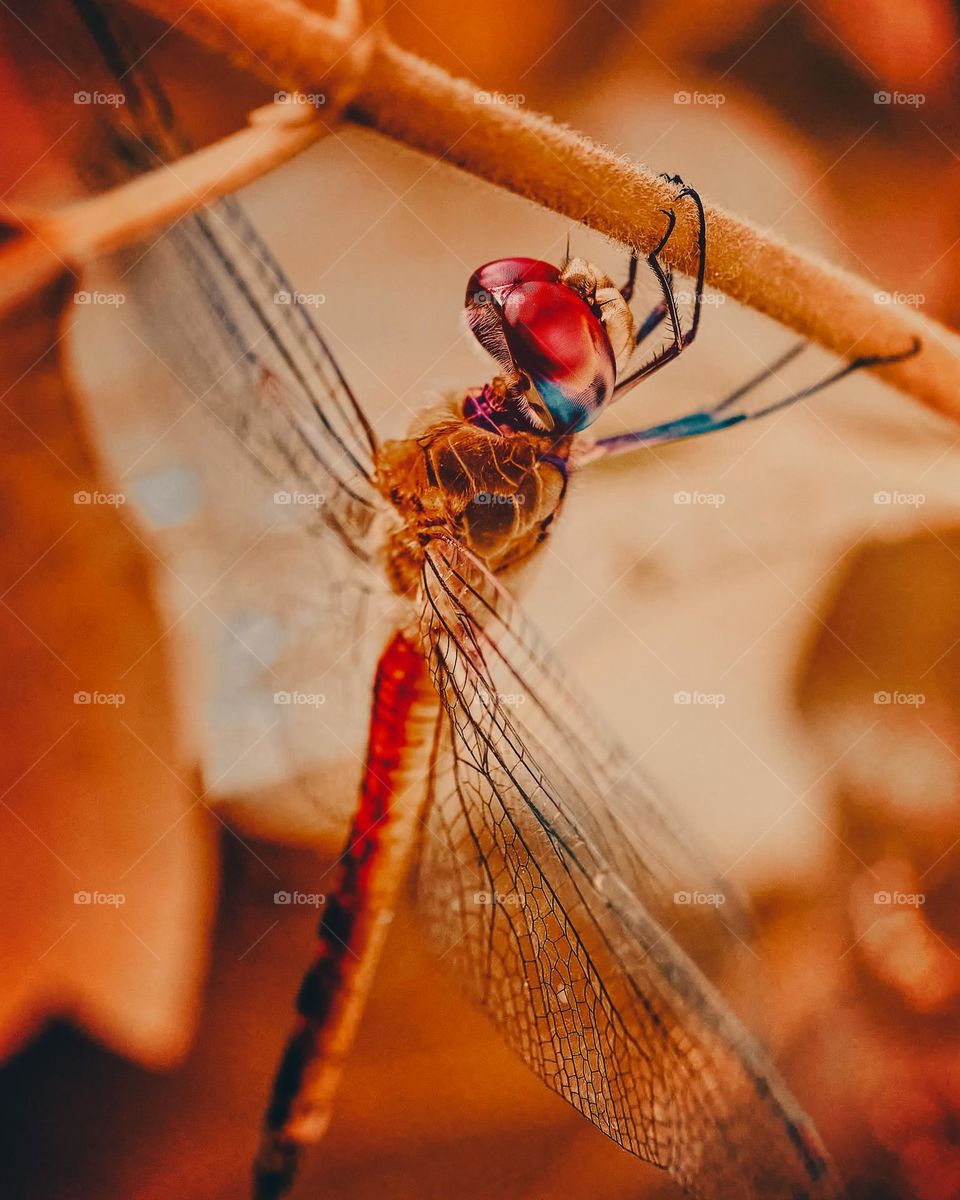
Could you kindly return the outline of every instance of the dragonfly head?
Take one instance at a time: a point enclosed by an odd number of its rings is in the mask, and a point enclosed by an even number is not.
[[[549,263],[529,258],[508,258],[488,263],[474,271],[467,286],[465,305],[468,325],[484,349],[498,362],[508,383],[504,416],[517,426],[537,432],[575,433],[589,426],[612,395],[616,377],[616,358],[604,325],[592,306],[582,280],[599,274],[586,264],[576,270],[577,259],[562,271]]]

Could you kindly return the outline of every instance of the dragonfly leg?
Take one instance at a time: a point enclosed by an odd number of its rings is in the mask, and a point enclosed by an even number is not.
[[[632,249],[629,262],[627,280],[619,289],[625,301],[629,303],[632,297],[635,285],[639,261],[639,253]]]
[[[306,972],[297,997],[297,1017],[275,1077],[254,1174],[254,1200],[273,1200],[288,1193],[296,1172],[301,1148],[321,1140],[331,1117],[335,1093],[365,1005],[413,847],[425,797],[438,701],[423,654],[417,646],[398,633],[382,655],[377,671],[364,776],[359,807],[340,863],[336,890],[326,901],[318,932],[318,948],[313,962]]]
[[[647,362],[617,382],[613,395],[619,396],[676,358],[695,339],[700,322],[706,261],[706,225],[704,209],[699,194],[692,188],[685,185],[679,176],[661,176],[678,187],[676,203],[688,198],[693,204],[697,225],[697,262],[690,329],[684,332],[681,327],[672,274],[663,267],[659,257],[673,233],[676,223],[676,209],[662,210],[668,219],[667,228],[656,248],[647,257],[647,262],[659,286],[662,298],[638,327],[635,342],[637,346],[665,320],[669,321],[672,338],[670,344],[656,354]],[[627,281],[632,293],[636,270],[635,254],[631,259],[631,270]]]
[[[692,412],[678,418],[637,430],[600,439],[578,456],[580,465],[598,458],[626,452],[637,447],[661,444],[717,431],[744,422],[761,418],[786,408],[821,391],[858,370],[901,362],[917,354],[921,348],[921,341],[915,337],[909,349],[890,355],[859,356],[838,368],[817,382],[776,401],[749,412],[730,413],[730,409],[741,399],[797,356],[805,348],[806,342],[797,343],[771,364],[712,407]]]
[[[667,317],[668,311],[666,304],[662,301],[651,309],[641,324],[637,326],[634,341],[634,345],[638,347],[646,338],[660,326]],[[672,276],[668,273],[667,278],[668,284],[672,284]]]

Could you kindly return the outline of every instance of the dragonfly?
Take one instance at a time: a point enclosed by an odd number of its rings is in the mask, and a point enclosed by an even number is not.
[[[464,305],[468,329],[495,363],[496,375],[425,418],[412,436],[381,442],[313,317],[300,305],[275,302],[295,292],[257,229],[233,197],[207,206],[158,238],[124,279],[166,357],[275,484],[315,500],[302,507],[319,556],[349,551],[359,594],[373,575],[397,598],[401,615],[376,667],[360,797],[295,1006],[296,1016],[269,1098],[251,1189],[256,1200],[287,1194],[305,1147],[322,1139],[397,897],[409,880],[425,932],[507,1042],[544,1083],[622,1148],[669,1173],[693,1197],[824,1200],[842,1193],[822,1141],[770,1061],[681,943],[678,891],[726,892],[696,842],[577,691],[510,591],[563,512],[571,476],[608,457],[704,435],[768,416],[821,391],[852,372],[917,352],[852,359],[816,382],[773,402],[750,408],[751,395],[804,349],[802,342],[718,403],[631,432],[596,438],[591,427],[608,406],[675,360],[694,342],[700,322],[708,248],[707,219],[698,192],[674,175],[659,242],[647,256],[632,251],[623,284],[569,251],[559,266],[527,256],[498,259],[479,267],[467,282]],[[187,151],[170,102],[110,5],[73,0],[102,67],[127,98],[109,113],[104,176],[148,170]],[[680,221],[693,222],[698,253],[691,302],[682,304],[662,254]],[[632,303],[641,272],[657,291],[651,311],[636,315]],[[697,919],[721,924],[715,908]]]

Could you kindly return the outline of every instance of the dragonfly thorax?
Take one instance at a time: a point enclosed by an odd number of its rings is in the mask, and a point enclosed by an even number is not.
[[[402,519],[386,543],[387,570],[393,589],[408,596],[418,588],[424,547],[433,537],[449,535],[462,542],[495,573],[523,562],[544,539],[565,495],[567,479],[567,463],[572,439],[511,430],[493,432],[457,415],[442,416],[418,436],[383,443],[377,459],[377,485]]]

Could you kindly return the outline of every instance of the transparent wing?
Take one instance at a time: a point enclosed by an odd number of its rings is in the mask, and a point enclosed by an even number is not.
[[[196,405],[210,411],[237,439],[301,515],[317,517],[334,528],[357,556],[369,560],[375,545],[374,521],[387,508],[372,482],[376,444],[373,431],[327,344],[313,312],[321,297],[297,293],[238,201],[229,197],[190,215],[131,253],[121,276],[124,293],[140,323],[136,333]],[[110,5],[83,2],[81,12],[115,88],[122,85],[127,101],[104,116],[105,153],[98,158],[98,183],[161,166],[189,149],[176,129],[171,109],[160,83],[147,72],[145,59],[124,45],[117,16]]]
[[[447,541],[430,543],[423,572],[421,631],[447,717],[433,787],[431,825],[422,842],[416,898],[444,960],[453,961],[503,1035],[544,1082],[623,1147],[670,1172],[680,1185],[706,1200],[794,1200],[838,1194],[817,1137],[765,1057],[676,939],[674,892],[697,886],[705,878],[701,861],[593,719],[572,698],[499,584],[461,546]]]
[[[157,573],[198,678],[184,675],[211,794],[240,804],[259,832],[268,827],[339,839],[356,786],[377,639],[363,632],[384,613],[380,573],[367,565],[378,544],[384,504],[372,483],[375,438],[309,307],[299,298],[240,203],[229,198],[175,224],[104,267],[121,307],[85,309],[74,352],[113,475],[139,506],[162,564]],[[187,152],[162,83],[149,72],[151,42],[138,45],[124,26],[122,6],[96,0],[74,0],[49,32],[72,72],[63,82],[67,104],[76,89],[126,96],[124,104],[88,108],[91,128],[82,163],[88,181],[101,189]]]

